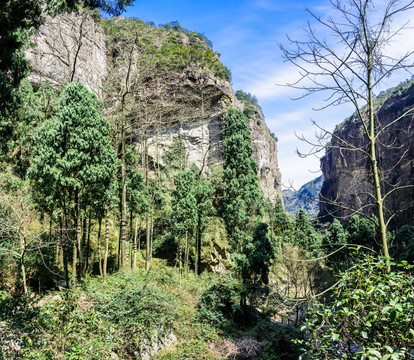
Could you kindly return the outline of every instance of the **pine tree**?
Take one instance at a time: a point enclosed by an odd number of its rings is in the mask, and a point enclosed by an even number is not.
[[[294,244],[314,255],[318,253],[319,249],[320,243],[318,236],[314,228],[308,218],[306,212],[302,209],[300,209],[296,217],[295,224],[295,229]]]
[[[71,219],[76,218],[76,232],[77,240],[73,239],[73,266],[72,281],[75,282],[75,270],[77,253],[80,249],[80,228],[81,210],[92,203],[94,199],[101,199],[106,197],[115,171],[116,157],[109,140],[109,124],[102,116],[99,102],[95,95],[91,94],[84,86],[78,83],[70,83],[61,94],[56,118],[46,122],[39,129],[35,136],[36,146],[34,150],[33,164],[28,171],[28,175],[33,181],[35,191],[43,196],[47,203],[54,203],[63,211],[65,228]]]
[[[172,205],[172,215],[174,232],[179,240],[179,257],[180,271],[181,269],[182,259],[183,239],[185,239],[184,245],[185,255],[185,266],[188,262],[188,255],[189,237],[193,234],[194,228],[197,222],[197,203],[194,190],[196,182],[192,171],[184,171],[177,173],[174,177],[174,183],[176,188],[172,193],[173,200]]]
[[[230,109],[226,117],[226,125],[224,131],[224,155],[225,159],[223,177],[223,195],[221,212],[225,223],[228,239],[231,249],[236,273],[243,283],[240,302],[245,321],[250,324],[252,317],[252,308],[254,301],[254,295],[259,287],[266,283],[265,269],[270,265],[267,259],[272,257],[270,244],[267,238],[267,225],[263,224],[259,225],[256,232],[254,225],[257,213],[257,207],[261,200],[257,176],[257,166],[251,155],[253,150],[251,145],[250,130],[247,123],[247,118],[239,111]],[[257,259],[264,260],[259,267]]]

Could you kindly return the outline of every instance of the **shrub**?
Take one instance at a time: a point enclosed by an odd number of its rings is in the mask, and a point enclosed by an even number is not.
[[[413,267],[405,262],[397,266],[395,271],[387,274],[385,258],[376,258],[369,256],[365,256],[364,261],[358,263],[341,275],[340,281],[334,290],[331,302],[327,305],[315,302],[310,307],[309,316],[303,329],[310,334],[307,342],[309,349],[306,354],[311,359],[337,359],[341,358],[352,359],[392,360],[407,359],[414,353],[414,332],[413,328],[414,308],[414,288]]]
[[[122,329],[122,338],[128,352],[132,354],[138,353],[141,354],[152,352],[152,348],[157,341],[162,341],[170,335],[172,324],[176,316],[176,311],[172,299],[164,294],[158,289],[152,286],[143,285],[137,288],[131,287],[126,287],[113,293],[107,301],[97,305],[98,311],[103,314],[103,317],[117,326],[117,328]]]
[[[200,306],[196,314],[197,319],[202,322],[204,322],[216,327],[221,327],[226,324],[229,320],[232,320],[235,313],[239,306],[233,300],[239,296],[240,286],[238,283],[233,280],[219,281],[206,290],[201,297]]]

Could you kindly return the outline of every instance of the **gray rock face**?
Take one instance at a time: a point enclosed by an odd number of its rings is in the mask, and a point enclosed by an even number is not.
[[[381,129],[387,129],[379,138],[378,147],[378,162],[381,169],[382,189],[384,194],[392,190],[394,186],[407,187],[391,193],[386,199],[386,218],[396,213],[394,220],[398,223],[413,223],[412,215],[414,200],[414,189],[408,186],[414,185],[414,145],[413,141],[414,131],[414,118],[412,112],[395,123],[392,122],[401,116],[408,110],[414,108],[414,85],[411,81],[400,85],[377,99],[377,114]],[[348,208],[359,209],[367,215],[375,212],[372,199],[367,193],[373,194],[370,170],[370,165],[366,157],[355,151],[331,148],[321,160],[322,170],[325,180],[321,190],[321,198],[345,204]],[[348,141],[357,147],[363,147],[365,142],[360,124],[352,117],[336,127],[335,135]],[[328,219],[334,216],[345,220],[354,212],[338,207],[322,203],[320,207],[321,215]],[[336,147],[339,141],[332,139],[331,144]]]
[[[252,155],[256,162],[258,167],[258,174],[260,181],[261,188],[265,196],[274,202],[278,199],[276,198],[282,199],[281,182],[281,175],[278,167],[277,152],[277,145],[276,140],[272,137],[268,128],[260,111],[258,111],[258,116],[254,119],[249,119],[249,127],[250,127],[253,150]]]
[[[225,115],[230,105],[242,110],[243,106],[235,97],[230,82],[214,77],[211,73],[195,66],[191,69],[185,69],[180,73],[171,73],[163,77],[162,83],[157,82],[141,83],[140,97],[162,102],[165,108],[175,106],[175,110],[159,117],[157,126],[146,129],[149,157],[154,172],[159,168],[166,165],[163,158],[177,139],[181,141],[188,155],[187,164],[195,163],[206,175],[210,175],[216,170],[220,169],[223,163],[222,146],[222,136]],[[87,13],[77,15],[61,15],[53,19],[49,18],[34,37],[37,46],[27,53],[27,57],[31,60],[34,70],[29,79],[35,86],[46,79],[59,88],[70,81],[79,81],[100,96],[108,74],[122,74],[126,70],[114,63],[110,48],[105,48],[105,36],[99,24]],[[270,133],[260,112],[259,119],[249,119],[253,149],[253,156],[258,166],[261,187],[266,197],[274,201],[277,197],[281,197],[281,179],[277,159],[277,145]],[[138,123],[135,130],[138,147],[143,145],[142,124]]]
[[[100,26],[96,24],[92,17],[85,12],[78,15],[70,14],[59,15],[54,18],[47,17],[45,22],[34,36],[33,40],[37,46],[27,51],[27,58],[31,61],[34,71],[28,78],[35,86],[44,81],[48,81],[54,85],[60,87],[71,81],[81,82],[96,94],[100,95],[107,72],[106,67],[106,59],[105,36]]]

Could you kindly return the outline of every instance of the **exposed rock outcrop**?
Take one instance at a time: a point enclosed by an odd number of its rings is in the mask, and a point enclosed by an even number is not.
[[[392,122],[414,107],[414,83],[410,81],[399,85],[378,97],[376,101],[377,115],[380,125],[376,132],[385,129],[378,142],[378,161],[381,169],[382,189],[384,194],[397,185],[405,188],[392,192],[386,199],[386,217],[396,214],[395,218],[396,222],[413,223],[414,188],[406,187],[414,184],[414,128],[414,118],[412,112],[394,123]],[[341,150],[334,147],[339,145],[338,139],[333,138],[331,142],[332,146],[321,160],[321,166],[325,180],[321,190],[321,198],[345,204],[348,209],[321,203],[320,209],[321,215],[328,219],[333,216],[345,219],[353,213],[348,208],[358,209],[366,214],[374,213],[373,200],[368,193],[372,194],[370,167],[367,157],[357,151]],[[364,148],[365,140],[361,126],[355,117],[351,117],[336,127],[335,136],[345,139],[358,148]]]
[[[130,117],[134,117],[133,136],[141,148],[146,140],[150,164],[154,172],[165,166],[164,156],[179,139],[188,154],[187,164],[195,163],[205,174],[210,175],[222,166],[222,136],[225,115],[230,105],[243,110],[243,104],[237,100],[217,55],[209,49],[206,41],[195,32],[179,32],[164,28],[156,28],[137,20],[129,20],[120,17],[114,20],[101,20],[85,12],[77,15],[61,15],[53,19],[48,18],[34,37],[37,46],[28,52],[27,57],[31,60],[34,70],[29,79],[35,86],[45,79],[59,87],[70,81],[79,81],[105,100],[105,106],[114,108],[121,101],[114,99],[122,92],[120,78],[125,77],[128,71],[132,72],[129,95]],[[277,161],[277,144],[267,128],[260,110],[249,120],[253,149],[253,156],[257,163],[261,186],[265,196],[273,200],[281,196],[281,178]],[[127,52],[131,43],[121,42],[114,46],[114,37],[120,38],[129,32],[142,42],[134,43],[131,52],[134,58],[128,67],[125,61],[119,61],[121,51]],[[150,61],[141,61],[148,47],[152,47],[155,54],[166,44],[165,51],[160,53],[163,58],[158,61],[151,52]],[[123,21],[128,30],[123,34],[116,29]],[[190,55],[178,46],[193,47]],[[113,33],[105,34],[99,22],[105,22],[104,30]],[[194,54],[195,62],[188,61]],[[136,26],[132,24],[126,21],[136,21]],[[177,60],[181,55],[185,61]],[[205,62],[212,68],[204,67]],[[175,63],[171,66],[169,59]],[[108,89],[103,92],[104,85]]]
[[[29,79],[34,86],[39,86],[41,82],[48,81],[52,84],[59,87],[71,81],[77,81],[83,83],[90,90],[100,95],[107,75],[107,65],[105,41],[105,35],[101,27],[92,17],[90,13],[84,12],[77,15],[73,14],[67,14],[59,15],[54,18],[47,17],[44,23],[33,37],[33,42],[37,44],[27,52],[27,57],[30,61],[34,70]]]

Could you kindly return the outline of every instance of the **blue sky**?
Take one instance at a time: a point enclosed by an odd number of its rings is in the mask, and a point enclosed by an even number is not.
[[[319,175],[319,159],[315,157],[301,158],[296,154],[296,149],[306,152],[311,148],[296,138],[295,132],[299,135],[303,134],[311,140],[317,130],[311,123],[311,119],[331,130],[354,111],[349,105],[335,107],[322,111],[315,111],[311,109],[322,104],[324,98],[316,97],[299,100],[291,100],[301,94],[296,91],[279,85],[294,81],[298,75],[298,70],[284,61],[278,44],[287,44],[286,34],[296,39],[303,38],[304,30],[311,18],[305,7],[324,17],[331,8],[328,0],[291,0],[287,1],[255,0],[245,1],[223,0],[198,1],[180,0],[173,1],[163,0],[136,0],[124,15],[128,17],[136,17],[145,21],[152,21],[157,25],[177,20],[184,28],[202,33],[213,42],[213,49],[221,55],[221,61],[232,71],[232,83],[234,90],[241,89],[256,96],[263,110],[268,127],[278,138],[278,149],[279,167],[282,173],[282,184],[287,186],[292,182],[295,189]],[[409,76],[401,73],[384,84],[384,89],[395,85]],[[412,42],[413,35],[401,40],[400,48],[406,48],[407,41]],[[380,4],[383,0],[375,0],[376,4]]]

